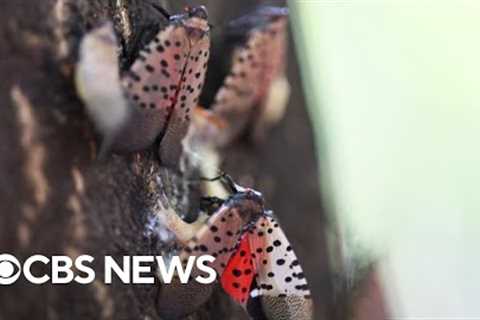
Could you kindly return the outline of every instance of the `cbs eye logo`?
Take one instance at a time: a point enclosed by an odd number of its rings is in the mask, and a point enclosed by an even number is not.
[[[21,267],[19,262],[13,255],[7,254],[0,254],[0,285],[9,285],[15,282],[19,278],[21,271]]]

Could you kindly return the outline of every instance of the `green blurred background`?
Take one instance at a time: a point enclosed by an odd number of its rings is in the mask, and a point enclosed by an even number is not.
[[[480,319],[480,306],[477,295],[480,288],[479,222],[480,156],[476,142],[480,134],[480,93],[478,88],[480,77],[480,6],[477,2],[443,1],[307,1],[295,0],[289,2],[298,54],[302,67],[302,75],[316,132],[317,154],[322,173],[321,178],[325,200],[332,218],[336,220],[343,240],[342,247],[347,270],[354,270],[359,261],[377,261],[393,319]]]

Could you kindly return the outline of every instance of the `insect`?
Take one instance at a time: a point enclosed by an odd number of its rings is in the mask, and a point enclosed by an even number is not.
[[[182,150],[182,140],[187,132],[193,107],[197,104],[198,98],[203,86],[209,55],[210,38],[206,7],[186,7],[185,13],[169,16],[169,24],[143,49],[128,71],[121,78],[121,86],[128,105],[128,116],[122,116],[122,120],[116,123],[114,127],[103,125],[110,121],[104,114],[106,110],[115,109],[116,105],[108,106],[114,101],[121,100],[117,91],[113,92],[115,99],[108,96],[108,91],[97,95],[97,90],[83,80],[77,81],[77,87],[88,87],[92,90],[81,93],[87,105],[87,109],[97,125],[105,135],[110,136],[107,147],[114,151],[121,152],[140,151],[160,139],[159,154],[161,162],[168,166],[177,166]],[[84,67],[84,74],[98,76],[93,65]],[[82,50],[85,62],[95,55],[87,50]],[[116,87],[116,83],[106,82],[98,85]],[[90,76],[89,79],[99,81],[108,80],[101,74],[97,80]],[[97,61],[96,65],[101,65],[101,61]],[[122,106],[122,115],[126,107]],[[118,61],[116,57],[110,60]]]
[[[217,259],[210,264],[217,272],[225,292],[250,312],[251,316],[255,318],[258,308],[252,308],[251,304],[259,304],[264,315],[269,319],[294,319],[303,320],[312,319],[312,302],[306,280],[301,267],[289,242],[271,211],[265,211],[263,196],[255,190],[238,186],[227,175],[223,175],[219,178],[226,184],[232,193],[215,212],[206,223],[188,243],[182,254],[183,257],[201,254],[210,254]],[[214,198],[212,202],[218,206],[219,199]]]
[[[228,130],[223,130],[223,134],[216,138],[220,145],[225,145],[244,133],[248,126],[253,126],[252,135],[254,139],[262,139],[266,129],[282,117],[289,95],[289,83],[285,76],[286,61],[287,9],[275,7],[261,7],[254,12],[231,22],[226,33],[226,39],[245,38],[242,45],[234,49],[231,61],[230,73],[225,77],[222,87],[218,90],[211,108],[213,113],[228,123]]]

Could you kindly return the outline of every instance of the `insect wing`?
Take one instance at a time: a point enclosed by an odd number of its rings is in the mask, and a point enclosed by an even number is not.
[[[273,217],[265,216],[258,220],[256,227],[250,237],[250,244],[251,248],[256,254],[255,258],[257,273],[256,279],[258,287],[258,295],[281,297],[293,296],[297,296],[309,298],[310,294],[304,274],[295,254],[288,240],[279,225]]]
[[[198,30],[189,36],[189,47],[188,54],[185,58],[185,63],[177,95],[175,101],[175,106],[169,118],[168,125],[162,140],[159,152],[161,161],[170,165],[175,165],[179,158],[182,151],[181,144],[181,140],[187,133],[191,118],[191,114],[197,105],[200,94],[203,88],[209,55],[210,45],[209,33]]]
[[[209,219],[205,225],[201,227],[197,234],[186,246],[181,255],[182,261],[191,255],[209,254],[215,257],[215,261],[210,264],[217,272],[221,276],[232,255],[236,249],[238,241],[241,235],[242,229],[244,226],[244,222],[240,216],[237,208],[223,204]]]
[[[236,301],[241,304],[245,304],[247,301],[250,293],[250,289],[256,272],[249,241],[249,234],[245,233],[242,237],[238,247],[230,259],[221,277],[221,284],[225,291]]]
[[[273,80],[283,74],[285,70],[286,44],[286,32],[287,18],[285,15],[273,16],[269,22],[251,30],[248,34],[246,44],[234,50],[232,60],[231,71],[224,81],[223,85],[218,92],[211,109],[225,119],[230,124],[230,128],[220,140],[219,144],[224,144],[235,138],[248,124],[252,117],[259,117],[262,112],[262,101],[267,98]],[[259,108],[253,108],[259,104]]]
[[[136,110],[129,127],[134,129],[125,131],[125,135],[120,139],[119,144],[128,143],[125,149],[132,150],[139,150],[151,144],[166,126],[169,116],[173,109],[187,56],[189,47],[187,31],[182,25],[171,24],[159,33],[140,53],[137,59],[123,78],[123,82],[130,103]]]

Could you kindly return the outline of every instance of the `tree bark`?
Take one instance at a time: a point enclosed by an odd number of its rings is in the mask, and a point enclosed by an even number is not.
[[[122,68],[127,67],[141,44],[148,40],[159,29],[159,16],[145,1],[99,0],[8,0],[1,3],[0,36],[3,42],[0,48],[0,149],[0,248],[0,252],[11,253],[22,261],[33,254],[77,256],[83,254],[93,255],[98,279],[102,269],[100,263],[105,255],[161,255],[169,252],[174,244],[163,241],[155,230],[159,222],[151,210],[155,190],[152,186],[159,176],[168,195],[173,198],[183,196],[178,181],[166,179],[166,169],[159,167],[152,150],[128,155],[112,155],[103,160],[96,159],[98,144],[93,128],[75,91],[73,73],[79,41],[86,32],[104,21],[113,20],[123,48],[120,52]],[[285,118],[269,135],[265,143],[255,146],[240,142],[225,150],[224,169],[242,184],[255,187],[265,195],[267,204],[279,217],[302,262],[311,287],[316,307],[316,319],[336,319],[325,231],[327,224],[319,197],[318,177],[311,126],[306,110],[294,50],[290,45],[289,77],[292,84],[292,94]],[[32,285],[21,279],[12,286],[0,287],[0,319],[65,319],[101,318],[106,319],[159,319],[154,305],[159,286],[106,284],[99,280],[90,285]],[[218,288],[209,302],[187,319],[244,319],[242,313]],[[228,1],[213,0],[201,2],[209,9],[211,23],[219,30],[230,19],[250,10],[257,1]],[[169,11],[179,13],[185,1],[158,1]],[[39,273],[50,269],[37,266]],[[215,69],[209,68],[209,74],[215,75]],[[187,203],[187,208],[196,207],[191,203]]]

